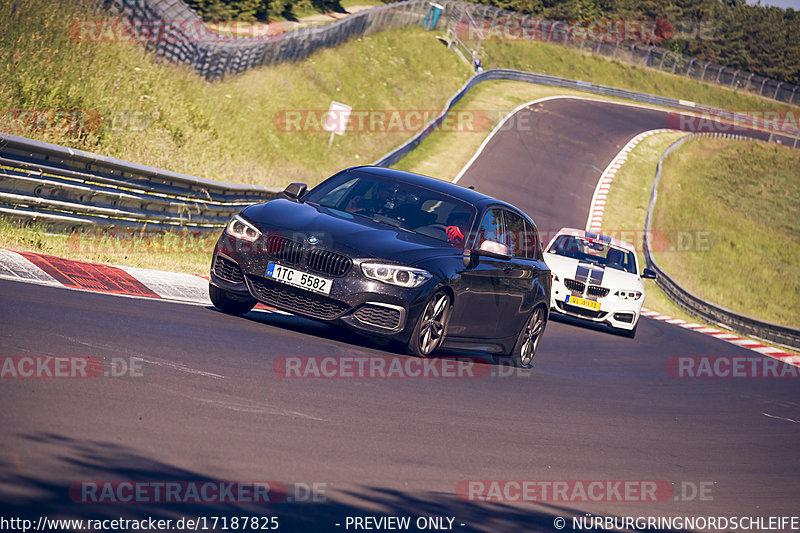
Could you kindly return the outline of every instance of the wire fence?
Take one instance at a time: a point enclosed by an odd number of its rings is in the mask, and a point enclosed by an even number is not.
[[[649,68],[736,90],[749,92],[766,98],[793,105],[800,104],[800,87],[745,71],[716,64],[646,43],[612,38],[598,38],[585,28],[569,21],[544,20],[495,7],[452,0],[442,3],[446,10],[447,32],[456,35],[460,44],[474,42],[476,51],[486,40],[529,41],[539,41],[562,45],[588,53],[608,57],[626,63]],[[640,24],[648,21],[621,21]]]
[[[348,40],[388,29],[418,26],[428,23],[428,27],[449,35],[463,49],[458,52],[468,60],[479,50],[484,39],[540,39],[593,54],[617,59],[623,62],[653,69],[754,94],[788,104],[800,104],[800,91],[796,85],[701,60],[645,43],[621,40],[594,40],[590,34],[565,21],[544,21],[553,27],[557,24],[563,25],[556,38],[537,32],[524,32],[525,27],[540,27],[543,21],[511,11],[490,6],[453,0],[437,2],[444,9],[438,27],[432,27],[426,16],[432,4],[426,0],[407,0],[367,9],[327,24],[307,27],[285,32],[241,35],[211,30],[194,11],[181,0],[102,0],[104,5],[119,15],[129,24],[136,39],[157,56],[171,61],[189,64],[210,81],[256,67],[304,59],[319,49],[336,46]],[[462,38],[465,31],[469,38]]]
[[[337,46],[345,41],[384,30],[421,25],[428,5],[426,0],[410,0],[376,7],[353,14],[334,22],[318,26],[310,26],[291,31],[271,33],[266,29],[262,35],[254,35],[252,31],[245,35],[215,31],[181,0],[105,0],[105,5],[125,20],[137,40],[158,57],[174,62],[189,64],[209,80],[220,79],[229,74],[237,74],[256,67],[304,59],[319,49]]]

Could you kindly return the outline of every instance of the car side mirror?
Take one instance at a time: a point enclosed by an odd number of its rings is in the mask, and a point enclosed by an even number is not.
[[[645,268],[642,273],[640,277],[647,279],[656,279],[657,276],[655,271],[652,270],[648,268]]]
[[[510,260],[512,256],[509,247],[499,242],[486,239],[481,244],[478,249],[473,251],[476,255],[489,257],[501,260]]]
[[[305,193],[307,189],[307,185],[304,183],[290,183],[283,191],[285,195],[291,199],[297,200]]]

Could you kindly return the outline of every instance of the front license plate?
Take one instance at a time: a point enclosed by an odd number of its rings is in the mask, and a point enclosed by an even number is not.
[[[600,310],[601,306],[599,302],[587,300],[582,298],[576,297],[572,295],[567,295],[565,302],[571,305],[579,306],[595,310]]]
[[[270,262],[266,271],[266,276],[271,279],[310,291],[327,295],[331,292],[332,280],[310,274],[274,263]]]

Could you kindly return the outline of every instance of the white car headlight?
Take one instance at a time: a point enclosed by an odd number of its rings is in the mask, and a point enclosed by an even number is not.
[[[419,286],[432,277],[428,271],[416,268],[386,264],[374,263],[362,263],[361,268],[364,275],[369,278],[401,287],[414,288]]]
[[[254,226],[239,215],[235,215],[226,228],[226,232],[233,237],[250,242],[256,241],[261,235],[261,231]]]
[[[634,290],[619,290],[614,294],[622,299],[631,300],[639,300],[642,296],[642,292]]]

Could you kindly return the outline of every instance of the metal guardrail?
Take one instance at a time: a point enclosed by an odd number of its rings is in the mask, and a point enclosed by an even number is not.
[[[4,133],[0,133],[0,214],[15,218],[40,221],[62,229],[71,230],[88,225],[110,228],[134,228],[142,230],[184,229],[198,231],[216,230],[224,226],[231,217],[245,206],[275,198],[280,191],[258,186],[224,183],[154,168]]]
[[[657,200],[658,188],[664,160],[688,140],[705,134],[691,134],[672,143],[660,156],[652,188],[646,219],[643,243],[643,253],[648,267],[657,273],[656,283],[672,301],[687,312],[708,322],[729,328],[740,333],[796,349],[800,349],[800,330],[786,326],[771,323],[736,313],[707,301],[693,294],[682,287],[658,265],[651,251],[647,236],[650,232],[653,211]],[[723,137],[745,139],[739,136],[723,135]]]
[[[446,114],[478,83],[490,80],[516,81],[560,87],[602,95],[628,99],[647,104],[705,114],[720,118],[720,123],[728,122],[725,118],[732,113],[724,110],[691,102],[598,84],[546,75],[508,69],[491,69],[477,74],[470,78],[455,95],[448,100],[443,111],[415,136],[374,163],[379,166],[392,166],[417,147],[424,139],[438,128],[446,118]],[[787,132],[769,132],[770,123],[758,117],[744,116],[746,127],[763,128],[768,131],[754,131],[746,133],[750,137],[800,148],[800,130],[792,129]],[[665,128],[670,126],[665,123]]]

